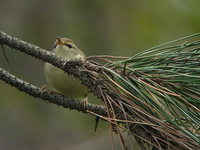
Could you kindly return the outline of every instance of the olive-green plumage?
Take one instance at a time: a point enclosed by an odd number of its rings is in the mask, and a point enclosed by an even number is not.
[[[85,97],[88,92],[88,90],[85,86],[81,84],[80,80],[77,79],[72,76],[69,75],[62,70],[48,63],[45,63],[44,68],[45,75],[48,83],[59,92],[64,95],[71,98],[81,98]],[[84,60],[86,57],[84,53],[77,47],[76,46],[73,41],[67,38],[58,38],[55,43],[53,51],[55,54],[63,59],[67,60],[80,59]]]

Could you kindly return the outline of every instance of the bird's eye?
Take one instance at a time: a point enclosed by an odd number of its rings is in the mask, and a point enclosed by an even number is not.
[[[68,47],[70,48],[74,47],[70,44],[68,43],[64,45]]]
[[[56,48],[57,46],[57,44],[54,44],[53,48]]]

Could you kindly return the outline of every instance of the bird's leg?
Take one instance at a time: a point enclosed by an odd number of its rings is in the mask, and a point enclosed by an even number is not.
[[[60,93],[59,92],[50,90],[47,85],[43,85],[40,89],[41,89],[41,93],[47,92],[49,94],[53,93],[58,94],[63,96],[65,96]]]
[[[41,92],[41,93],[48,92],[46,93],[50,94],[51,90],[49,89],[47,85],[44,85],[40,88]]]
[[[51,93],[51,91],[48,87],[47,85],[43,85],[40,89],[40,90],[42,94],[46,92],[49,94]],[[44,102],[48,103],[50,102],[46,101]]]
[[[86,94],[84,98],[81,100],[81,104],[83,104],[85,111],[86,109],[86,107],[88,103],[88,94]]]
[[[86,110],[86,109],[88,102],[88,94],[86,94],[84,98],[81,100],[81,104],[83,104],[85,112]],[[97,115],[95,119],[95,124],[94,131],[96,131],[99,123],[99,119],[100,119]]]

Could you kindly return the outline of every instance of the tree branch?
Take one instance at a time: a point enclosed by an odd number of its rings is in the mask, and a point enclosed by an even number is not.
[[[153,144],[157,149],[166,149],[170,148],[175,149],[199,149],[199,145],[187,136],[182,133],[176,128],[168,123],[162,121],[153,116],[148,113],[142,108],[136,104],[131,101],[127,101],[127,97],[119,93],[108,81],[102,82],[105,78],[100,76],[102,75],[109,76],[109,73],[104,66],[95,64],[87,61],[75,60],[66,62],[66,61],[56,56],[52,53],[31,44],[14,37],[10,36],[3,32],[0,32],[0,43],[4,44],[10,47],[42,60],[48,62],[57,67],[60,68],[70,75],[72,75],[80,80],[92,93],[105,102],[106,105],[110,105],[105,107],[96,105],[88,104],[86,107],[86,109],[103,116],[107,116],[115,119],[114,123],[118,124],[122,124],[136,137],[142,137],[143,140]],[[71,99],[65,98],[55,93],[51,93],[43,92],[38,88],[11,75],[7,72],[1,69],[0,70],[0,78],[10,85],[14,86],[20,90],[25,92],[35,97],[41,98],[55,104],[60,105],[66,108],[75,109],[79,111],[85,112],[84,106],[79,101]],[[140,123],[136,122],[137,118],[142,122]],[[110,77],[112,82],[112,75],[111,77]],[[121,110],[119,107],[121,104]],[[125,121],[131,121],[129,122],[124,122]]]
[[[105,116],[107,116],[107,113],[105,107],[100,105],[96,105],[88,103],[85,105],[82,104],[80,100],[78,100],[67,98],[55,92],[47,90],[44,90],[33,85],[18,78],[4,70],[0,68],[0,79],[4,81],[6,83],[12,86],[13,86],[19,90],[24,92],[34,97],[39,98],[47,102],[55,104],[62,107],[71,109],[83,112],[83,113],[87,113],[86,110],[88,110],[100,115]]]
[[[39,47],[32,44],[26,42],[15,37],[9,35],[5,33],[0,31],[0,40],[1,44],[4,44],[10,47],[25,53],[39,59],[52,64],[53,65],[63,70],[67,73],[74,76],[82,81],[82,83],[88,87],[97,97],[101,97],[101,94],[98,89],[98,85],[97,81],[93,80],[90,75],[89,76],[87,72],[83,72],[77,68],[81,66],[97,72],[101,72],[102,67],[88,62],[82,62],[81,60],[77,60],[69,61],[68,62],[57,56],[53,53],[46,50],[42,49]]]

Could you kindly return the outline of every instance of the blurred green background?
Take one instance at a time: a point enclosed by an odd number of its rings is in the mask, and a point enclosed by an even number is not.
[[[69,37],[75,41],[79,48],[83,50],[88,55],[100,55],[104,54],[115,55],[131,56],[138,52],[162,43],[195,33],[200,31],[200,0],[158,0],[117,0],[113,1],[105,0],[98,1],[92,0],[42,0],[0,0],[0,30],[1,30],[24,40],[35,44],[47,50],[51,50],[56,36]],[[54,105],[45,103],[21,92],[0,81],[0,149],[3,150],[56,150],[90,150],[111,149],[110,143],[111,143],[109,130],[109,126],[101,121],[97,132],[94,132],[94,117],[76,112],[77,111],[70,111]],[[7,56],[10,62],[10,72],[15,75],[31,83],[40,87],[46,84],[43,72],[43,62],[21,53],[6,47]],[[0,67],[9,70],[6,62],[2,55],[2,51],[0,51]],[[116,143],[115,147],[118,147]]]

